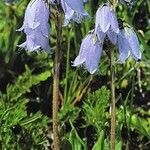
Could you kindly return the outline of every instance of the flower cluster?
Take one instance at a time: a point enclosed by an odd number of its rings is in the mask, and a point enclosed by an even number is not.
[[[107,38],[113,45],[117,45],[119,50],[119,62],[122,63],[131,55],[135,60],[139,60],[141,59],[141,55],[139,42],[136,34],[132,28],[126,25],[126,26],[123,25],[119,26],[118,22],[117,17],[114,10],[107,4],[103,4],[105,5],[100,6],[96,13],[96,19],[94,32],[90,32],[83,40],[81,45],[79,54],[73,63],[73,66],[78,66],[83,64],[90,73],[93,74],[98,68],[99,61],[102,53],[103,48],[103,44]]]
[[[45,0],[31,0],[28,5],[25,12],[24,22],[23,25],[18,31],[24,31],[24,32],[26,35],[26,41],[22,44],[18,46],[27,50],[32,51],[39,49],[49,50],[50,49],[49,42],[50,28],[49,23],[50,11],[48,5],[49,4],[60,4],[64,12],[65,17],[64,21],[64,25],[67,25],[70,21],[74,21],[78,23],[80,23],[82,19],[88,15],[85,11],[83,6],[83,2],[86,2],[86,0],[82,1],[84,0],[49,0],[47,1],[48,3],[45,2]]]

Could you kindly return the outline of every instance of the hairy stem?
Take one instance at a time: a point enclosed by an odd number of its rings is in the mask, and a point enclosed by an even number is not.
[[[116,122],[116,118],[115,111],[116,113],[115,106],[115,101],[116,103],[115,96],[115,72],[114,57],[114,50],[110,50],[110,63],[111,79],[111,134],[110,141],[111,139],[110,144],[110,148],[111,150],[115,150],[115,134]],[[115,11],[118,1],[119,0],[110,0],[112,1],[113,8]]]
[[[52,115],[53,119],[53,131],[54,139],[53,144],[54,148],[52,149],[56,150],[60,150],[60,142],[58,126],[59,122],[58,124],[58,117],[59,101],[59,79],[60,63],[60,54],[62,39],[62,18],[60,13],[58,12],[60,11],[56,11],[55,19],[56,19],[55,25],[56,31],[57,43],[57,47],[55,52],[54,69],[53,86],[53,117]]]
[[[116,128],[115,121],[115,73],[114,58],[114,50],[111,50],[110,53],[110,63],[111,79],[111,142],[110,144],[111,150],[115,150],[115,126]]]

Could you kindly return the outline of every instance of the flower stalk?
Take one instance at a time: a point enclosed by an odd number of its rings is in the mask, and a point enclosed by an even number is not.
[[[111,129],[110,134],[111,132],[110,139],[110,148],[111,150],[115,150],[115,134],[116,130],[115,132],[116,128],[116,113],[115,102],[116,104],[115,95],[115,71],[114,56],[114,50],[110,50],[110,67],[111,83]],[[118,1],[116,0],[112,0],[113,9],[114,9],[115,11],[116,7]]]
[[[111,82],[111,139],[110,137],[111,141],[110,146],[111,150],[115,150],[115,131],[116,123],[115,119],[116,121],[115,114],[115,72],[114,57],[114,50],[111,50],[110,53],[110,66]]]
[[[55,18],[56,22],[55,23],[57,42],[57,47],[55,52],[54,67],[53,85],[53,117],[52,115],[53,121],[53,136],[54,134],[53,145],[54,146],[53,149],[56,150],[60,150],[60,144],[59,131],[58,127],[59,128],[58,116],[59,102],[59,79],[60,63],[60,54],[62,39],[62,21],[61,12],[60,14],[58,10],[56,12]]]

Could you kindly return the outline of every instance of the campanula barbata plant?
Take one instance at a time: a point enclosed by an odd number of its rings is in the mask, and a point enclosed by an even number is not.
[[[111,87],[111,100],[112,104],[111,115],[111,150],[115,150],[115,84],[114,86],[115,78],[114,73],[115,69],[114,57],[114,49],[116,46],[119,51],[119,55],[118,62],[124,63],[126,59],[130,56],[136,60],[140,60],[141,58],[140,46],[137,35],[132,27],[123,22],[122,24],[118,23],[119,18],[117,17],[115,9],[118,1],[112,0],[107,3],[101,5],[98,9],[96,13],[95,28],[88,33],[86,37],[82,41],[79,54],[73,63],[73,66],[77,66],[84,65],[87,70],[93,75],[98,69],[100,59],[104,49],[104,44],[109,44],[114,46],[114,48],[107,49],[107,52],[110,53],[110,65]],[[88,1],[86,0],[31,0],[28,5],[25,14],[23,26],[18,31],[23,31],[26,35],[26,41],[19,46],[27,50],[32,51],[42,49],[49,51],[50,49],[49,43],[50,33],[50,27],[49,22],[51,11],[49,5],[56,6],[57,8],[55,16],[56,16],[55,25],[57,32],[57,37],[56,35],[57,43],[57,48],[55,52],[54,68],[53,91],[53,121],[54,143],[54,149],[60,149],[60,144],[58,132],[58,124],[57,117],[58,107],[59,83],[59,51],[61,48],[61,36],[62,26],[67,26],[71,22],[81,23],[84,18],[88,16],[88,14],[84,9],[84,3]],[[62,10],[64,15],[64,20],[61,24],[62,18]]]

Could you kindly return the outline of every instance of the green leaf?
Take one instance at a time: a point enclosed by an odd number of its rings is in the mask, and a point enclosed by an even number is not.
[[[104,135],[104,131],[101,131],[100,135],[97,142],[95,144],[92,149],[93,150],[105,150],[105,144],[104,146],[105,140]]]

